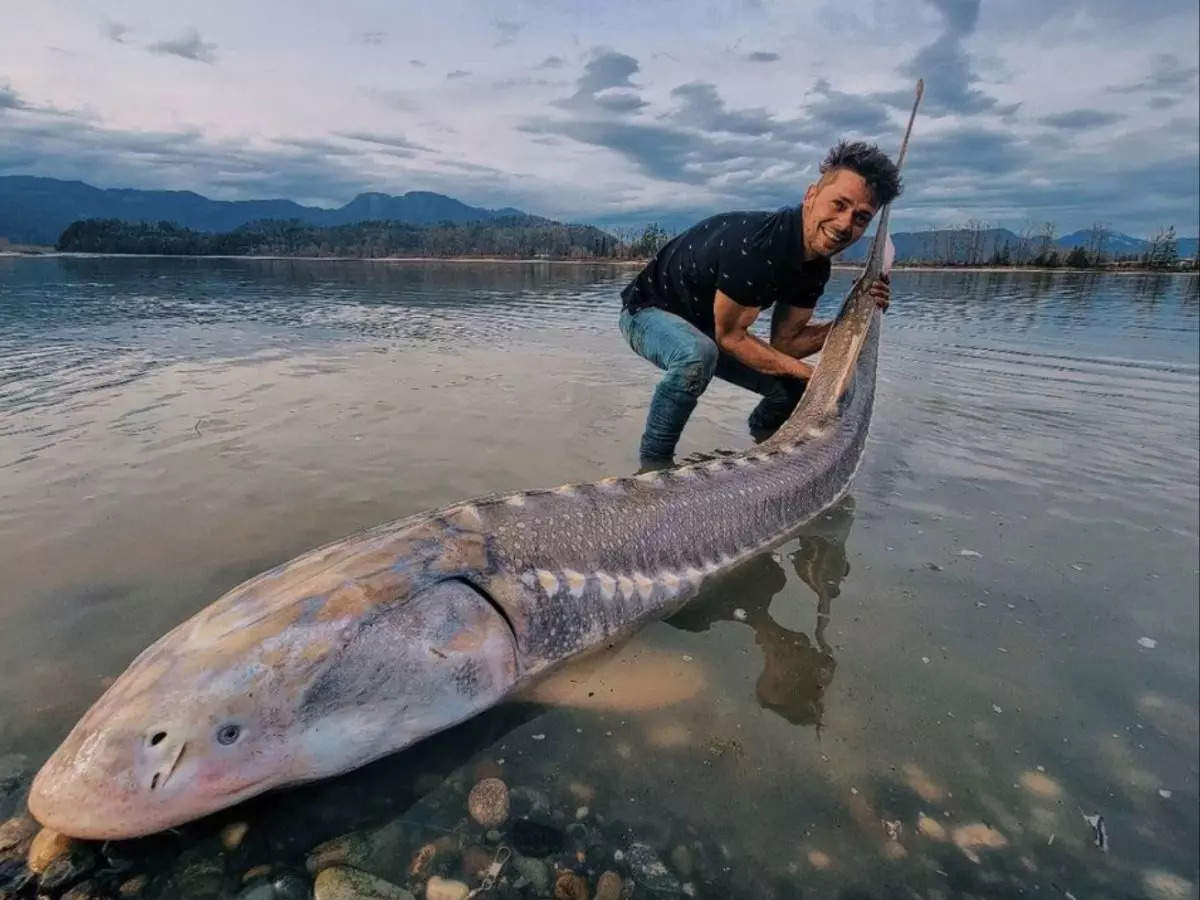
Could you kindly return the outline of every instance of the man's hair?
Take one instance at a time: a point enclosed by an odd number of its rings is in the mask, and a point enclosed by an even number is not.
[[[820,172],[824,176],[839,169],[847,169],[860,175],[866,182],[876,206],[880,208],[889,203],[902,192],[902,186],[899,171],[889,158],[875,145],[868,145],[863,142],[848,142],[843,140],[833,147],[820,165]]]

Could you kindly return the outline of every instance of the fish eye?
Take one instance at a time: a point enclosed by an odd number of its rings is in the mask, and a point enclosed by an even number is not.
[[[237,741],[241,731],[240,726],[233,724],[226,724],[219,729],[216,736],[218,743],[225,745],[230,745]]]

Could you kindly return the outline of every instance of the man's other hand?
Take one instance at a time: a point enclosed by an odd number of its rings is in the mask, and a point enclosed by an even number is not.
[[[886,312],[890,303],[890,289],[889,276],[883,275],[873,282],[870,288],[869,292],[875,300],[876,304],[882,311]]]

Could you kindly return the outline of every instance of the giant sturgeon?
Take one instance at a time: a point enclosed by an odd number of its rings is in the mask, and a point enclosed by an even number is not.
[[[743,452],[652,473],[474,499],[383,525],[319,548],[239,585],[144,650],[78,722],[33,780],[28,808],[42,824],[74,837],[101,839],[137,837],[187,822],[271,789],[341,774],[403,748],[495,705],[560,664],[674,612],[698,593],[705,581],[776,544],[839,499],[851,483],[864,452],[873,406],[881,318],[868,287],[886,268],[888,207],[884,206],[863,273],[845,298],[808,387],[792,416],[768,441]],[[902,163],[921,93],[920,82],[897,165]]]

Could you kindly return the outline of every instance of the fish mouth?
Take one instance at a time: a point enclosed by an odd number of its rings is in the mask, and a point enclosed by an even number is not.
[[[226,798],[257,788],[270,780],[270,776],[262,776],[235,786],[226,790],[215,792],[214,796]]]

